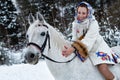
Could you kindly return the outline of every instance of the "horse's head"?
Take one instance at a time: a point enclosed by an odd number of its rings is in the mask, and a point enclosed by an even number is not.
[[[41,56],[42,51],[43,52],[48,40],[49,36],[48,31],[48,26],[44,23],[46,23],[43,17],[40,13],[37,12],[36,17],[36,18],[32,16],[34,15],[31,14],[29,15],[28,20],[30,25],[27,32],[26,36],[28,40],[27,49],[26,47],[25,55],[25,59],[28,63],[32,64],[36,64]]]

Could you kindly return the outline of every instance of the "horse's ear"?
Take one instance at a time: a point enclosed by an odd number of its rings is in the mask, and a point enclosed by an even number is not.
[[[35,21],[35,18],[32,14],[31,12],[28,17],[28,23],[31,24]]]
[[[45,21],[41,13],[39,12],[38,11],[36,15],[37,19],[38,20],[42,22],[44,22]]]

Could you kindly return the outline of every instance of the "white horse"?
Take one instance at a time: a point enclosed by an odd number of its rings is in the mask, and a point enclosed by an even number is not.
[[[69,45],[70,47],[70,42],[64,39],[63,35],[59,34],[59,32],[46,22],[43,17],[40,13],[37,13],[36,15],[36,19],[31,15],[28,17],[32,19],[29,19],[30,27],[28,29],[27,33],[27,37],[29,42],[27,46],[27,49],[25,54],[25,58],[28,63],[32,64],[36,64],[41,56],[45,57],[45,61],[46,61],[48,67],[55,79],[56,80],[104,80],[103,76],[100,74],[95,65],[94,67],[89,57],[85,62],[81,62],[80,60],[74,53],[72,54],[68,57],[67,58],[62,56],[61,52],[65,45]],[[120,64],[117,64],[113,66],[109,66],[110,70],[120,79]]]

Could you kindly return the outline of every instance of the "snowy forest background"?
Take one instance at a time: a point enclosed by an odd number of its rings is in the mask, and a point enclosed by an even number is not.
[[[83,0],[4,0],[0,0],[0,64],[8,63],[8,65],[13,63],[17,63],[19,62],[15,62],[14,59],[15,58],[12,58],[13,60],[9,60],[11,56],[10,57],[11,52],[8,51],[19,51],[23,48],[24,48],[26,43],[25,34],[29,25],[27,19],[29,14],[32,13],[34,16],[37,11],[38,11],[42,14],[47,22],[56,28],[66,36],[69,38],[72,36],[68,35],[71,33],[71,29],[72,25],[71,24],[74,19],[75,11],[76,6],[78,2],[83,1]],[[99,23],[100,27],[100,32],[103,37],[110,47],[120,45],[120,0],[84,0],[85,1],[86,1],[92,5],[95,10],[95,14],[94,14]]]

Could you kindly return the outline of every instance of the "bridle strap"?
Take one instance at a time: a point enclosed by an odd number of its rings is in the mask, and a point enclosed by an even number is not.
[[[47,30],[47,34],[44,42],[42,46],[41,47],[35,43],[31,42],[28,43],[27,46],[33,45],[37,47],[41,52],[42,54],[44,50],[47,43],[47,39],[49,42],[48,41],[49,48],[50,50],[50,38]]]
[[[47,39],[48,41],[48,45],[50,50],[50,37],[48,33],[48,30],[46,36],[46,37],[44,42],[41,48],[41,52],[42,54],[44,50],[47,43]]]
[[[71,59],[63,62],[57,61],[43,54],[43,52],[46,46],[47,42],[48,39],[49,50],[50,48],[50,37],[48,33],[48,31],[44,42],[42,46],[41,47],[37,44],[32,42],[28,43],[27,46],[33,45],[38,48],[41,52],[41,56],[42,56],[47,59],[53,62],[58,63],[68,63],[72,61],[74,59],[76,59],[74,58],[78,55],[74,54],[76,55]]]
[[[35,43],[31,42],[26,45],[28,46],[33,45],[39,49],[40,51],[41,49],[41,47]]]

